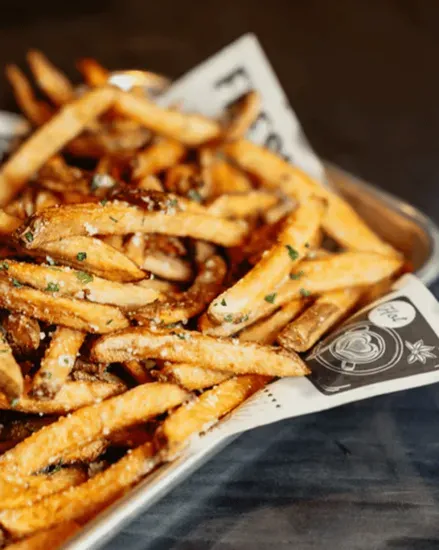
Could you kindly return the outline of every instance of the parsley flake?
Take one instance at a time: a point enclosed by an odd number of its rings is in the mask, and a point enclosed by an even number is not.
[[[23,286],[17,279],[13,278],[12,277],[12,282],[13,286],[19,288]]]
[[[298,280],[304,275],[304,271],[302,270],[296,273],[291,273],[289,276],[290,279],[293,280]]]
[[[224,321],[227,322],[233,322],[233,316],[232,314],[228,314],[224,316]]]
[[[302,297],[306,297],[310,296],[311,292],[303,288],[300,289],[300,294]]]
[[[43,378],[51,379],[52,377],[52,372],[46,371],[47,372],[42,372],[41,375]]]
[[[187,197],[196,202],[201,203],[203,199],[202,198],[201,194],[196,190],[194,189],[190,189],[187,194]]]
[[[298,259],[299,255],[299,254],[296,249],[295,249],[290,245],[286,245],[286,246],[290,259],[294,261]]]
[[[187,340],[188,338],[188,336],[184,333],[174,333],[179,339],[183,340]]]
[[[111,319],[107,321],[106,324],[106,325],[110,325],[113,321],[113,319]]]
[[[221,306],[226,306],[227,304],[225,299],[222,299],[221,304]]]
[[[60,288],[58,284],[57,283],[49,282],[46,287],[45,291],[50,292],[59,292]]]
[[[104,206],[107,204],[108,200],[106,199],[102,199],[101,201],[100,199],[100,203],[103,207]]]
[[[304,248],[310,248],[310,245],[307,241],[304,246],[306,247]]]
[[[111,216],[109,216],[110,220],[111,220],[115,223],[117,223],[120,221],[115,218]]]
[[[77,257],[78,261],[84,261],[87,257],[87,253],[85,252],[78,252]]]
[[[33,241],[34,237],[32,233],[32,232],[29,231],[24,234],[24,236],[27,242],[29,242],[29,243]]]
[[[271,304],[275,303],[276,293],[271,293],[273,294],[266,295],[264,298],[265,301]]]
[[[4,261],[0,263],[0,270],[2,270],[7,271],[9,268],[8,262]]]
[[[79,271],[76,276],[77,276],[77,279],[83,284],[87,284],[93,281],[94,277],[90,274],[82,271]]]
[[[10,403],[11,408],[15,408],[18,404],[19,402],[19,398],[15,398],[11,400]]]

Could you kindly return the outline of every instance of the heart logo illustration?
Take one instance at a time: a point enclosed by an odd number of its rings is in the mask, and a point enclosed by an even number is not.
[[[378,345],[374,343],[371,334],[366,331],[356,331],[352,332],[349,332],[338,338],[333,349],[334,355],[338,357],[340,360],[355,363],[368,363],[377,359],[380,354],[380,349]]]

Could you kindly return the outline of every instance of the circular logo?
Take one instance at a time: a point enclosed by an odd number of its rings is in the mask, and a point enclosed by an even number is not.
[[[371,310],[368,315],[368,319],[374,324],[380,327],[395,328],[400,328],[408,325],[416,318],[416,310],[410,303],[400,300],[396,300],[388,302],[382,303]]]

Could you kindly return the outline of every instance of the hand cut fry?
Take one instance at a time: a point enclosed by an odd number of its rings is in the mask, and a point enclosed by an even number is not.
[[[241,140],[225,145],[224,151],[244,169],[261,178],[268,184],[300,199],[311,194],[316,194],[328,200],[328,209],[323,221],[323,227],[327,233],[343,246],[349,249],[395,256],[396,252],[391,246],[385,243],[367,226],[349,204],[326,188],[319,185],[296,167],[292,166],[270,151],[245,140]]]
[[[51,399],[57,394],[65,382],[73,367],[80,349],[85,339],[85,334],[78,331],[63,327],[58,327],[52,337],[51,343],[47,349],[40,367],[33,380],[31,395],[37,399]]]
[[[18,230],[18,237],[23,245],[27,248],[38,248],[44,243],[73,236],[112,235],[125,235],[131,233],[157,233],[206,240],[225,246],[234,246],[242,243],[247,231],[247,226],[245,222],[227,220],[203,214],[178,211],[176,201],[170,200],[166,210],[158,212],[148,211],[146,202],[144,211],[138,207],[116,202],[110,202],[104,205],[92,204],[67,205],[49,209],[36,216],[31,217],[28,224],[23,228]]]
[[[86,83],[91,87],[97,87],[104,86],[107,82],[110,75],[110,72],[96,61],[95,59],[89,58],[84,58],[77,61],[76,65],[78,70],[80,71],[84,78]]]
[[[104,278],[113,281],[125,282],[138,281],[145,278],[145,273],[131,260],[126,255],[100,240],[92,237],[87,237],[76,236],[72,237],[66,237],[61,240],[42,243],[40,247],[34,251],[37,256],[49,257],[54,260],[60,261],[64,264]]]
[[[208,168],[212,182],[213,194],[216,196],[221,196],[222,194],[241,193],[251,192],[252,188],[252,183],[248,176],[245,173],[222,158],[216,158]]]
[[[57,550],[72,536],[82,527],[77,523],[73,521],[68,521],[55,526],[50,529],[41,531],[30,537],[8,545],[8,550]]]
[[[58,151],[70,140],[78,134],[88,123],[110,107],[115,98],[115,90],[108,88],[99,88],[88,93],[64,107],[45,125],[36,131],[2,166],[0,172],[0,205],[4,206],[17,194],[31,176],[53,155]]]
[[[300,204],[296,211],[289,216],[278,236],[277,242],[246,275],[233,286],[220,295],[208,308],[208,313],[211,318],[219,323],[224,322],[239,322],[243,317],[252,316],[259,303],[264,300],[271,303],[276,301],[276,288],[288,274],[296,262],[300,260],[306,252],[310,240],[318,230],[325,208],[324,203],[319,199],[311,197],[304,204]]]
[[[105,451],[110,444],[110,439],[102,438],[85,445],[79,443],[78,446],[63,453],[58,460],[58,463],[64,465],[89,463],[98,459],[101,454]]]
[[[248,193],[238,194],[223,195],[214,200],[207,208],[208,213],[215,216],[234,218],[243,218],[257,216],[276,204],[279,198],[272,193],[256,190]]]
[[[184,147],[179,143],[173,140],[167,139],[163,139],[147,147],[144,151],[140,151],[133,159],[133,168],[134,166],[133,176],[136,180],[149,175],[153,175],[163,171],[171,167],[182,160],[186,152]]]
[[[147,175],[139,180],[137,183],[137,188],[146,191],[154,191],[163,192],[164,190],[163,186],[160,180],[155,176],[151,175]]]
[[[122,365],[125,371],[129,373],[136,381],[137,383],[142,384],[154,381],[150,375],[147,371],[142,362],[135,360],[131,360],[123,363]]]
[[[184,293],[171,297],[167,300],[156,304],[154,303],[137,310],[130,316],[141,324],[152,322],[167,324],[179,322],[186,322],[191,318],[201,313],[210,302],[217,296],[221,289],[227,271],[227,267],[223,259],[219,256],[213,256],[199,266],[199,272],[191,287]]]
[[[12,234],[22,223],[21,219],[13,215],[8,214],[4,210],[0,210],[0,236],[8,236]]]
[[[262,104],[261,98],[257,91],[253,90],[245,94],[229,105],[227,109],[225,129],[223,130],[224,139],[231,141],[243,138],[256,120],[260,112]]]
[[[172,281],[183,282],[187,282],[192,279],[193,275],[191,264],[186,260],[177,257],[173,257],[160,252],[150,252],[145,255],[141,268],[158,276]]]
[[[175,362],[182,362],[219,370],[242,374],[252,373],[273,376],[302,376],[308,373],[307,367],[298,356],[292,353],[285,353],[279,348],[264,347],[253,343],[244,343],[240,344],[238,340],[220,340],[195,332],[179,330],[174,332],[153,331],[143,327],[137,327],[124,330],[101,338],[94,343],[91,353],[95,360],[104,362],[125,361],[135,358],[165,359]]]
[[[302,311],[306,307],[307,301],[306,299],[297,299],[287,303],[276,312],[270,316],[261,320],[246,328],[239,334],[240,341],[257,342],[261,344],[270,345],[274,343],[280,331]]]
[[[220,128],[218,124],[212,120],[206,118],[199,115],[191,114],[185,114],[178,111],[163,108],[155,104],[145,97],[138,97],[128,93],[120,92],[115,105],[115,109],[118,113],[134,120],[160,135],[173,139],[189,146],[196,146],[219,137],[220,133]]]
[[[170,80],[163,75],[148,71],[142,70],[126,70],[112,72],[110,78],[110,83],[118,87],[123,90],[129,90],[134,94],[142,97],[146,95],[150,92],[155,93],[163,92],[170,84]]]
[[[154,447],[148,442],[125,456],[106,470],[98,474],[84,483],[63,493],[53,495],[32,507],[0,512],[0,524],[10,533],[14,536],[25,536],[64,521],[89,519],[120,496],[127,489],[157,466],[161,459],[160,455],[154,456]]]
[[[56,462],[63,453],[75,447],[80,440],[84,444],[95,440],[99,437],[149,419],[160,414],[177,405],[186,399],[188,394],[176,385],[157,383],[158,382],[139,386],[119,396],[114,397],[100,403],[80,409],[37,432],[0,457],[0,474],[28,475]]]
[[[12,351],[4,336],[0,334],[0,391],[13,403],[22,395],[24,383],[21,370],[13,355]]]
[[[21,314],[10,313],[3,321],[2,325],[6,333],[6,337],[14,353],[21,355],[26,355],[38,349],[40,342],[40,327],[38,321]]]
[[[53,112],[49,105],[42,101],[36,99],[31,86],[28,80],[22,71],[15,65],[8,65],[6,68],[6,75],[13,89],[15,98],[17,103],[29,121],[36,126],[39,126],[47,122],[53,114]]]
[[[324,334],[346,315],[359,299],[362,292],[362,288],[347,288],[343,290],[328,292],[319,297],[313,305],[309,308],[298,318],[284,328],[276,340],[284,347],[291,350],[302,352],[309,350],[317,341]]]
[[[190,436],[203,432],[257,391],[266,385],[270,381],[270,377],[255,375],[246,375],[232,378],[221,383],[212,389],[208,390],[194,400],[181,406],[167,417],[156,434],[157,441],[171,449],[187,441]]]
[[[128,258],[130,258],[137,266],[141,267],[145,259],[145,236],[140,233],[135,233],[128,238],[125,243],[124,247],[124,251]],[[150,269],[145,267],[146,271],[151,271]]]
[[[197,366],[192,364],[180,363],[166,363],[163,368],[152,373],[159,381],[174,383],[190,391],[200,390],[214,386],[232,377],[233,373],[216,370]]]
[[[27,58],[32,71],[39,86],[56,105],[61,106],[75,99],[75,93],[72,85],[65,75],[58,69],[38,50],[29,50]]]
[[[52,400],[44,401],[39,401],[29,397],[30,384],[25,384],[25,391],[22,397],[12,403],[4,395],[0,393],[0,410],[12,410],[26,413],[39,414],[63,414],[68,413],[102,400],[119,394],[126,390],[126,386],[121,384],[102,382],[67,382],[56,396]]]

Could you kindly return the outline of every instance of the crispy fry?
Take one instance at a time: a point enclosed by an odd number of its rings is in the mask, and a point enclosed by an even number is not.
[[[2,325],[6,333],[6,337],[14,353],[21,355],[26,355],[38,349],[40,342],[40,327],[37,320],[21,314],[10,313],[3,321]]]
[[[21,414],[18,418],[9,422],[3,423],[0,435],[0,440],[5,441],[13,441],[15,444],[23,440],[33,433],[56,420],[56,417],[44,416],[34,416]]]
[[[74,90],[72,85],[65,75],[58,69],[38,50],[30,50],[27,55],[27,60],[39,86],[56,105],[61,106],[74,100],[75,96]]]
[[[85,271],[112,281],[126,282],[137,281],[145,278],[145,273],[131,260],[126,255],[100,240],[96,238],[77,236],[72,237],[66,237],[58,241],[44,242],[35,252],[36,255],[45,257],[49,256],[52,260],[59,260],[64,264]]]
[[[286,304],[276,312],[270,316],[244,329],[239,335],[240,341],[250,341],[257,342],[261,344],[271,345],[275,340],[281,330],[303,310],[307,303],[307,299],[296,299]]]
[[[39,401],[29,397],[30,384],[25,384],[25,390],[23,396],[17,401],[11,404],[4,394],[0,394],[0,410],[13,410],[21,412],[37,414],[61,414],[68,413],[102,400],[122,393],[127,387],[121,384],[103,382],[67,382],[56,396],[52,400],[44,401]]]
[[[251,316],[261,301],[276,302],[276,288],[288,274],[294,265],[306,252],[310,240],[318,230],[325,208],[324,203],[319,199],[310,197],[308,201],[298,207],[287,219],[277,238],[277,242],[246,275],[233,286],[221,294],[208,308],[208,313],[211,318],[219,323],[225,321],[230,322],[239,321],[247,315]]]
[[[17,65],[12,64],[6,67],[6,75],[13,89],[15,98],[17,103],[29,121],[36,126],[39,126],[47,122],[52,117],[53,111],[46,102],[36,100],[30,83],[27,78]]]
[[[98,204],[83,204],[63,206],[48,209],[36,216],[31,217],[26,226],[17,230],[17,236],[25,247],[30,249],[40,247],[44,243],[72,236],[88,236],[96,234],[105,235],[124,235],[132,233],[157,233],[206,240],[224,246],[234,246],[242,243],[247,231],[246,222],[226,220],[205,214],[179,211],[174,201],[170,199],[167,209],[159,212],[153,212],[117,202],[109,202],[104,205]]]
[[[31,474],[50,464],[54,464],[63,453],[75,447],[80,440],[84,444],[95,440],[99,437],[149,419],[166,411],[170,408],[174,407],[186,399],[187,393],[176,385],[155,382],[138,386],[119,396],[114,397],[100,403],[80,409],[37,432],[0,457],[0,472],[5,474],[10,473],[18,476]]]
[[[255,190],[245,194],[223,195],[214,200],[207,208],[209,214],[221,217],[239,218],[243,218],[260,215],[266,210],[275,205],[278,201],[278,197],[271,193]]]
[[[47,349],[39,369],[34,378],[32,386],[31,396],[37,399],[51,399],[57,394],[65,382],[76,360],[79,350],[83,343],[86,335],[84,333],[64,327],[58,327],[52,337],[51,343]]]
[[[158,252],[149,252],[144,258],[142,268],[158,276],[172,281],[183,282],[187,282],[191,280],[193,275],[191,264],[187,261],[180,258],[168,256],[165,254]]]
[[[163,139],[148,147],[144,150],[139,152],[133,159],[133,168],[134,166],[133,177],[139,179],[149,175],[153,175],[163,171],[171,167],[182,160],[186,152],[184,147],[179,143],[170,139]]]
[[[145,258],[145,236],[140,233],[135,233],[128,238],[125,243],[124,248],[124,252],[126,253],[127,257],[131,259],[136,265],[140,267],[143,265]],[[144,267],[147,271],[151,271],[148,267]]]
[[[153,72],[141,70],[129,70],[127,71],[117,71],[112,73],[110,81],[113,84],[124,90],[129,90],[133,93],[143,96],[149,92],[157,93],[165,90],[170,84],[170,80],[162,75]]]
[[[1,334],[0,341],[0,354],[1,358],[0,365],[0,390],[12,404],[22,395],[24,383],[21,370],[13,355],[12,351],[4,336]]]
[[[110,444],[109,439],[102,438],[84,445],[80,443],[74,448],[62,453],[59,459],[59,463],[65,465],[87,463],[93,462],[95,460],[105,451]]]
[[[277,341],[284,347],[291,350],[302,352],[309,350],[320,338],[324,334],[346,315],[360,298],[363,289],[358,288],[347,288],[343,290],[328,292],[324,294],[298,318],[286,326],[278,336]]]
[[[213,194],[216,196],[229,193],[244,193],[252,191],[252,183],[245,173],[222,158],[216,158],[209,167],[210,176],[212,179]]]
[[[68,521],[55,526],[49,529],[41,531],[29,537],[8,546],[8,550],[57,550],[72,536],[80,529],[80,525],[73,521]]]
[[[22,220],[15,216],[11,215],[0,209],[0,236],[9,236],[22,224]]]
[[[181,406],[167,417],[156,434],[156,440],[171,449],[188,440],[190,436],[203,432],[257,391],[266,385],[270,381],[270,377],[255,375],[245,375],[232,378],[205,392],[194,400]]]
[[[243,138],[253,124],[256,120],[260,112],[262,104],[261,98],[259,94],[256,90],[251,90],[251,91],[243,95],[227,107],[226,121],[225,128],[223,132],[224,139],[231,141]]]
[[[301,376],[308,373],[307,367],[297,355],[290,353],[285,353],[279,348],[264,347],[253,343],[241,343],[228,340],[220,340],[195,332],[178,330],[174,332],[168,332],[152,331],[143,327],[137,327],[124,330],[101,338],[94,343],[91,353],[95,360],[106,362],[125,361],[135,358],[166,359],[176,362],[183,362],[214,369],[242,374],[249,373],[278,376]]]
[[[179,322],[181,321],[186,322],[191,318],[201,313],[210,302],[217,296],[221,289],[226,274],[227,268],[223,259],[218,256],[213,256],[205,262],[200,264],[199,268],[199,272],[192,285],[186,292],[159,303],[155,304],[151,304],[135,311],[136,312],[130,316],[141,324],[148,323],[152,320],[156,323],[162,323],[166,324]]]
[[[283,197],[282,201],[267,210],[264,214],[264,218],[266,223],[271,225],[275,224],[291,213],[297,205],[290,197]]]
[[[136,382],[140,384],[144,384],[153,381],[150,375],[146,369],[140,361],[135,360],[131,360],[123,363],[122,365],[125,370],[133,377]]]
[[[121,92],[119,95],[115,105],[115,110],[120,114],[128,117],[134,120],[160,135],[173,139],[189,146],[196,146],[219,137],[220,131],[219,125],[215,122],[199,115],[187,114],[158,106],[145,97],[140,97],[127,93]]]
[[[158,380],[177,384],[190,391],[200,390],[211,387],[224,381],[233,376],[233,373],[216,370],[197,366],[192,364],[180,363],[166,363],[164,367],[158,371],[154,371],[153,374]]]
[[[167,170],[165,178],[165,187],[167,191],[174,193],[178,195],[186,196],[190,194],[194,195],[201,200],[203,198],[198,189],[201,185],[198,167],[194,164],[178,164],[171,167]]]
[[[300,199],[314,193],[328,200],[328,209],[323,220],[323,227],[328,234],[343,246],[349,249],[395,256],[396,252],[391,246],[384,242],[369,228],[348,203],[324,187],[319,185],[296,167],[292,166],[270,151],[245,140],[240,140],[226,145],[223,150],[244,169],[261,178],[268,184]]]
[[[4,206],[18,193],[32,174],[38,170],[45,162],[83,129],[85,125],[105,111],[115,100],[115,90],[108,88],[99,88],[88,93],[64,107],[45,125],[36,131],[3,165],[0,171],[0,205]]]
[[[85,82],[91,87],[99,87],[105,85],[107,82],[110,74],[108,70],[98,63],[95,59],[91,58],[84,58],[77,61],[76,66],[81,73],[84,78]]]
[[[157,191],[162,192],[164,191],[163,186],[158,178],[158,177],[151,175],[147,175],[139,180],[137,183],[137,188],[146,191]]]

